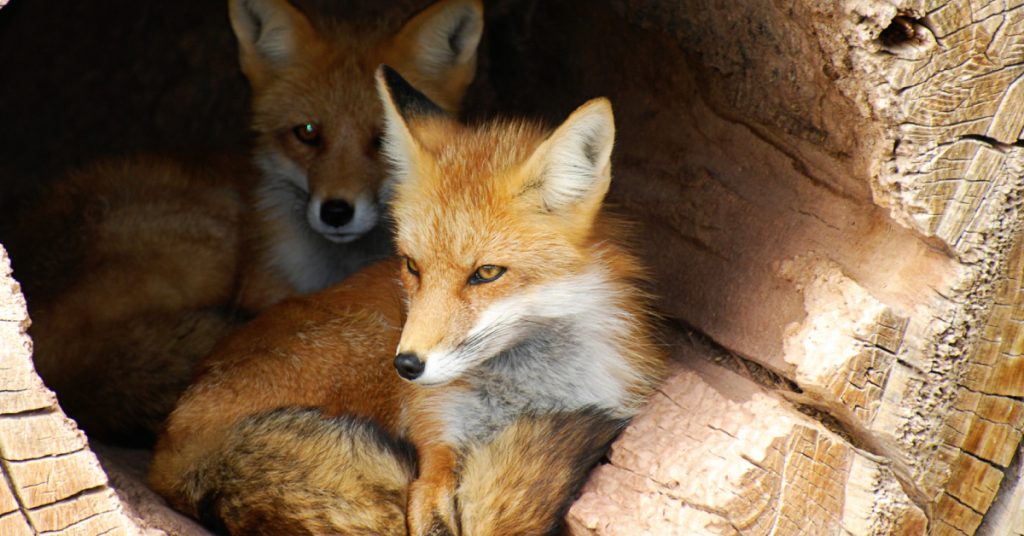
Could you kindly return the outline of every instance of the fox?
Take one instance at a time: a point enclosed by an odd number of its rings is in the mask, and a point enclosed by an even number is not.
[[[643,287],[646,271],[626,247],[626,224],[602,206],[610,184],[614,123],[610,102],[602,97],[583,104],[553,131],[524,120],[498,120],[474,126],[462,124],[393,69],[382,65],[375,74],[384,116],[382,150],[391,170],[388,182],[397,256],[380,262],[323,291],[279,302],[228,338],[201,364],[197,377],[179,401],[157,443],[149,475],[149,485],[178,510],[238,535],[263,522],[301,534],[556,534],[570,498],[616,434],[642,407],[665,374],[665,354],[655,340],[655,320]],[[366,520],[349,512],[365,496],[388,496]],[[373,440],[357,443],[353,420],[378,427]],[[339,435],[335,448],[313,446],[310,438]],[[264,475],[280,475],[289,485],[275,488]],[[402,453],[401,441],[412,445],[415,465]],[[292,427],[310,426],[319,432],[294,433]]]
[[[312,19],[286,0],[229,0],[230,22],[238,41],[240,65],[251,86],[251,127],[255,138],[252,159],[260,178],[253,201],[258,215],[253,231],[258,270],[247,274],[243,304],[259,309],[289,294],[313,292],[334,284],[370,263],[392,254],[390,233],[382,223],[384,168],[379,154],[382,112],[374,91],[373,72],[379,63],[390,63],[451,113],[458,114],[463,97],[475,77],[479,44],[484,27],[482,0],[441,0],[421,11],[395,32],[393,21],[375,24],[323,17]]]
[[[377,147],[383,112],[374,88],[373,71],[380,62],[393,63],[451,113],[458,113],[463,96],[474,77],[484,14],[480,0],[440,0],[405,21],[385,20],[375,26],[306,15],[286,0],[229,0],[230,22],[238,40],[239,62],[251,88],[251,127],[255,134],[252,150],[196,155],[145,154],[93,162],[56,181],[38,203],[28,206],[2,237],[11,250],[16,277],[24,286],[32,321],[35,366],[64,408],[92,438],[125,445],[151,446],[175,402],[192,378],[194,367],[225,337],[269,305],[290,295],[313,292],[345,278],[359,268],[392,254],[389,235],[381,223],[383,162]]]

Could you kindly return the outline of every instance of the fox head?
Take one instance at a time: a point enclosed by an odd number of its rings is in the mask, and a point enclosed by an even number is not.
[[[334,22],[315,23],[286,0],[230,0],[230,19],[239,44],[240,64],[252,88],[252,126],[258,137],[256,159],[266,179],[262,199],[265,210],[274,207],[306,222],[309,228],[331,242],[346,243],[358,239],[375,226],[380,216],[378,201],[383,175],[379,154],[382,113],[373,85],[373,71],[382,61],[395,66],[443,108],[454,113],[475,73],[477,50],[483,24],[481,0],[441,0],[412,18],[393,36],[376,29]]]
[[[596,220],[610,182],[610,162],[615,130],[610,102],[602,98],[586,102],[552,133],[523,122],[497,122],[474,128],[461,125],[394,71],[383,65],[377,76],[385,114],[384,152],[392,167],[393,194],[391,209],[396,226],[396,247],[406,260],[402,278],[408,301],[408,312],[394,364],[402,377],[424,385],[440,385],[460,377],[490,359],[513,348],[537,333],[538,325],[554,326],[568,318],[581,319],[592,311],[585,302],[596,294],[608,295],[606,280],[593,276],[594,265],[604,263],[592,249]]]

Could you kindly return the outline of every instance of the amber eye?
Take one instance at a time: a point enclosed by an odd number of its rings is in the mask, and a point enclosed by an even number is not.
[[[419,277],[420,273],[417,265],[414,260],[409,257],[406,257],[406,267],[409,272],[414,276]]]
[[[482,265],[472,275],[469,280],[469,284],[479,284],[492,282],[499,278],[506,272],[506,268],[504,267],[493,265]]]
[[[305,144],[312,146],[318,146],[321,144],[322,140],[319,126],[315,123],[311,122],[307,122],[293,127],[292,131],[298,140]]]

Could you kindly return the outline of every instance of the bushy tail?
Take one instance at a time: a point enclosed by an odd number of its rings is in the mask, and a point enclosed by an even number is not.
[[[406,535],[406,492],[416,473],[415,452],[409,444],[394,439],[371,421],[347,417],[325,417],[316,409],[281,409],[245,418],[233,427],[226,440],[186,477],[180,494],[207,527],[224,534],[279,535],[343,534],[348,535]],[[626,422],[593,409],[577,412],[523,416],[487,443],[469,447],[461,469],[457,499],[460,507],[461,533],[466,536],[559,534],[566,511],[588,473]]]
[[[498,434],[491,442],[471,447],[462,466],[457,497],[460,509],[462,535],[466,536],[517,535],[525,536],[559,534],[563,528],[565,514],[592,467],[601,459],[610,443],[626,424],[625,420],[613,418],[598,409],[585,411],[525,416]]]
[[[201,522],[219,532],[240,535],[312,535],[316,534],[373,535],[405,535],[406,489],[415,475],[415,454],[410,446],[390,438],[380,427],[366,420],[348,417],[326,417],[315,409],[281,409],[249,417],[236,424],[225,441],[186,477],[184,495],[198,513]]]
[[[76,331],[58,330],[53,323],[42,317],[31,332],[35,338],[34,358],[37,370],[47,384],[56,391],[61,405],[93,438],[126,445],[151,446],[165,419],[192,378],[195,365],[212,351],[215,345],[243,322],[233,311],[217,308],[189,311],[146,313],[121,321],[88,326]]]

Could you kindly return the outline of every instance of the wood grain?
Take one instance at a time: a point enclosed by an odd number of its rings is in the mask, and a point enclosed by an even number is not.
[[[25,332],[29,324],[24,301],[12,277],[6,252],[0,248],[0,395],[0,439],[0,534],[21,535],[141,534],[139,526],[124,514],[120,501],[107,483],[107,478],[95,456],[89,449],[85,436],[60,410],[53,395],[35,374],[31,362],[31,344]]]

